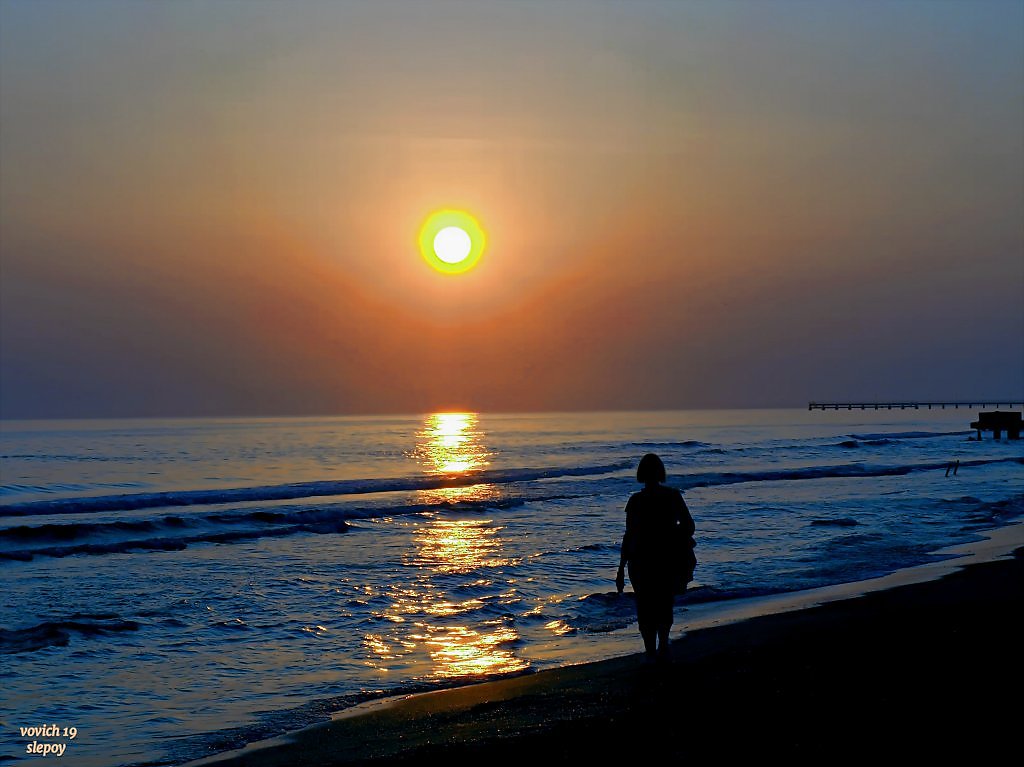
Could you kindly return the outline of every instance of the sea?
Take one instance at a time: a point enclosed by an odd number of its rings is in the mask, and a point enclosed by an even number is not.
[[[688,593],[677,598],[674,637],[686,631],[690,616],[746,600],[867,579],[938,559],[943,547],[974,540],[1024,514],[1024,441],[978,440],[969,426],[976,409],[861,411],[753,410],[540,414],[435,413],[415,416],[253,419],[5,421],[0,426],[0,760],[16,763],[134,766],[177,764],[301,728],[365,701],[641,651],[630,588],[620,597],[614,586],[627,497],[638,488],[634,472],[641,455],[656,452],[668,467],[668,484],[682,490],[696,524],[697,571]],[[31,744],[64,743],[63,757],[29,754]]]

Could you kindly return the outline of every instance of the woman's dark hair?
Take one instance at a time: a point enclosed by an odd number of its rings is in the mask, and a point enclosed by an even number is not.
[[[666,473],[664,465],[660,458],[656,454],[648,453],[640,461],[637,470],[637,481],[644,484],[651,483],[660,483],[666,481]]]

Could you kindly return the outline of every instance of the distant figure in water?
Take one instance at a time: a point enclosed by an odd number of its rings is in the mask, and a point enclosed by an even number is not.
[[[668,659],[669,632],[673,622],[673,605],[675,593],[684,593],[696,563],[693,553],[695,525],[680,491],[663,485],[666,480],[666,472],[662,460],[655,454],[646,454],[637,467],[637,481],[644,485],[643,489],[631,496],[626,506],[626,529],[622,542],[616,585],[620,594],[624,588],[626,567],[634,591],[639,626],[648,659]]]

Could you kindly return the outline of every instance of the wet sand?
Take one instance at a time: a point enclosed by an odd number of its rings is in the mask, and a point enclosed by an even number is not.
[[[369,704],[338,715],[334,721],[197,763],[240,766],[363,764],[467,764],[546,763],[610,764],[648,756],[681,763],[689,759],[783,759],[822,763],[851,759],[889,760],[961,757],[988,760],[1019,752],[1024,653],[1019,625],[1024,614],[1024,553],[1017,524],[1017,549],[990,562],[976,555],[968,564],[934,580],[903,579],[901,585],[821,605],[692,631],[674,642],[672,663],[648,666],[638,655]]]

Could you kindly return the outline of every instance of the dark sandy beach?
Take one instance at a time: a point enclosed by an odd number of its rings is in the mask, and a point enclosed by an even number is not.
[[[877,761],[965,758],[983,763],[1018,752],[1021,744],[1021,689],[1024,681],[1020,621],[1024,600],[1024,547],[1007,557],[970,564],[936,580],[905,585],[815,607],[691,632],[674,642],[671,665],[645,665],[637,655],[363,706],[351,715],[245,750],[207,760],[221,765],[432,764],[554,763],[607,764],[630,761],[641,752],[680,763],[696,758],[730,762],[738,758],[827,763],[850,758]]]

